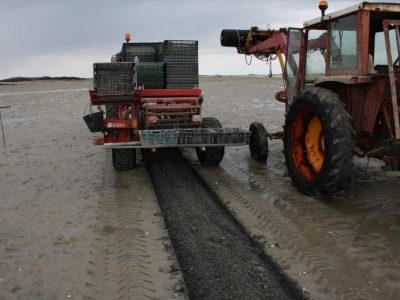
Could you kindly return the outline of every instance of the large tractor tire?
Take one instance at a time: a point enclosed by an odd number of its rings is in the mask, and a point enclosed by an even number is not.
[[[224,146],[218,146],[214,147],[206,147],[202,148],[198,147],[196,148],[196,152],[198,159],[202,164],[211,166],[215,166],[219,164],[222,160],[224,155]],[[215,118],[211,117],[207,117],[202,119],[202,127],[205,128],[222,128],[221,123]]]
[[[136,149],[112,149],[112,161],[114,168],[118,171],[124,171],[132,169],[136,166]]]
[[[288,171],[294,185],[302,192],[308,194],[320,194],[331,195],[351,176],[353,151],[353,134],[350,117],[338,95],[327,89],[315,87],[303,91],[290,107],[286,117],[284,135],[284,150]]]
[[[251,157],[255,160],[261,162],[266,162],[268,155],[268,134],[263,124],[256,122],[255,122],[250,125],[249,131],[251,132],[249,144],[250,154],[251,152]]]

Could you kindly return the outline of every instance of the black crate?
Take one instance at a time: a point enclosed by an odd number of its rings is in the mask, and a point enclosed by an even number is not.
[[[134,92],[134,87],[135,63],[125,63],[95,63],[93,66],[93,78],[94,88],[98,93],[103,95],[118,94],[125,94]]]
[[[178,84],[194,84],[192,85],[198,84],[199,80],[198,75],[198,64],[189,64],[185,65],[183,64],[179,65],[172,63],[166,63],[165,69],[166,77],[166,84],[170,86]]]
[[[136,56],[138,57],[140,62],[159,62],[161,57],[160,52],[162,53],[163,43],[123,43],[122,53],[123,61],[133,61]]]
[[[165,62],[180,62],[188,59],[193,60],[197,62],[198,58],[198,41],[192,41],[170,40],[165,40],[163,46],[163,54]]]
[[[144,85],[145,88],[164,88],[164,63],[157,62],[149,63],[151,62],[147,63],[141,63],[137,66],[136,70],[137,74],[137,81],[139,86]]]
[[[99,111],[100,112],[91,113],[87,115],[84,116],[83,119],[91,132],[100,132],[104,130],[103,117],[103,112]]]

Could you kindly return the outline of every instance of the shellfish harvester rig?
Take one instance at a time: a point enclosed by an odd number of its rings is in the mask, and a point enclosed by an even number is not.
[[[255,133],[265,139],[257,138],[262,144],[251,147],[252,151],[259,151],[263,148],[265,159],[267,155],[265,128],[260,124],[252,124],[252,129],[248,131],[240,128],[222,128],[221,124],[217,119],[210,117],[202,117],[201,108],[203,101],[202,93],[198,86],[198,41],[169,40],[159,43],[130,43],[130,35],[126,34],[121,52],[113,56],[110,63],[94,63],[93,89],[89,91],[90,97],[90,113],[84,116],[84,120],[91,132],[103,132],[103,137],[94,140],[95,144],[112,149],[112,160],[114,168],[118,170],[126,170],[134,168],[136,164],[136,149],[151,149],[173,147],[195,147],[198,159],[202,163],[208,165],[218,165],[223,158],[225,146],[248,145]],[[92,106],[99,108],[96,112],[92,111]]]

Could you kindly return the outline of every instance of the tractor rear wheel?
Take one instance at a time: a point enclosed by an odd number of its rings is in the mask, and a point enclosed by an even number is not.
[[[222,160],[224,155],[224,146],[218,146],[214,147],[206,147],[202,148],[198,147],[196,148],[196,152],[198,159],[202,164],[211,166],[215,166],[219,164]],[[205,128],[222,128],[222,126],[220,122],[215,118],[211,117],[207,117],[202,119],[202,127]]]
[[[315,87],[303,91],[290,107],[286,117],[284,135],[284,150],[288,171],[294,185],[302,192],[308,194],[322,194],[331,195],[351,176],[353,149],[353,134],[350,117],[338,95],[324,88]]]
[[[136,149],[112,149],[112,160],[114,168],[118,171],[123,171],[133,169],[136,165]]]
[[[268,155],[268,134],[265,128],[261,123],[255,122],[250,125],[249,132],[250,130],[251,134],[249,144],[249,145],[251,156],[254,160],[261,162],[266,162]]]

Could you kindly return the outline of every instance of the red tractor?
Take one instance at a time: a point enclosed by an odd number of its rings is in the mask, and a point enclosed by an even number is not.
[[[223,30],[221,34],[221,46],[236,47],[239,54],[253,55],[261,59],[270,59],[276,55],[281,65],[285,86],[285,90],[276,94],[276,100],[286,103],[286,118],[283,133],[270,135],[270,137],[283,137],[286,164],[293,183],[303,193],[315,193],[332,194],[351,176],[353,155],[379,158],[385,161],[387,174],[400,176],[400,128],[399,123],[400,67],[399,59],[400,47],[400,3],[370,3],[364,2],[346,9],[325,15],[328,5],[326,1],[320,1],[321,17],[305,22],[303,28],[292,28],[276,30],[260,30],[256,27],[246,30]],[[258,160],[257,151],[253,151],[252,156]],[[260,144],[254,141],[255,146]]]

